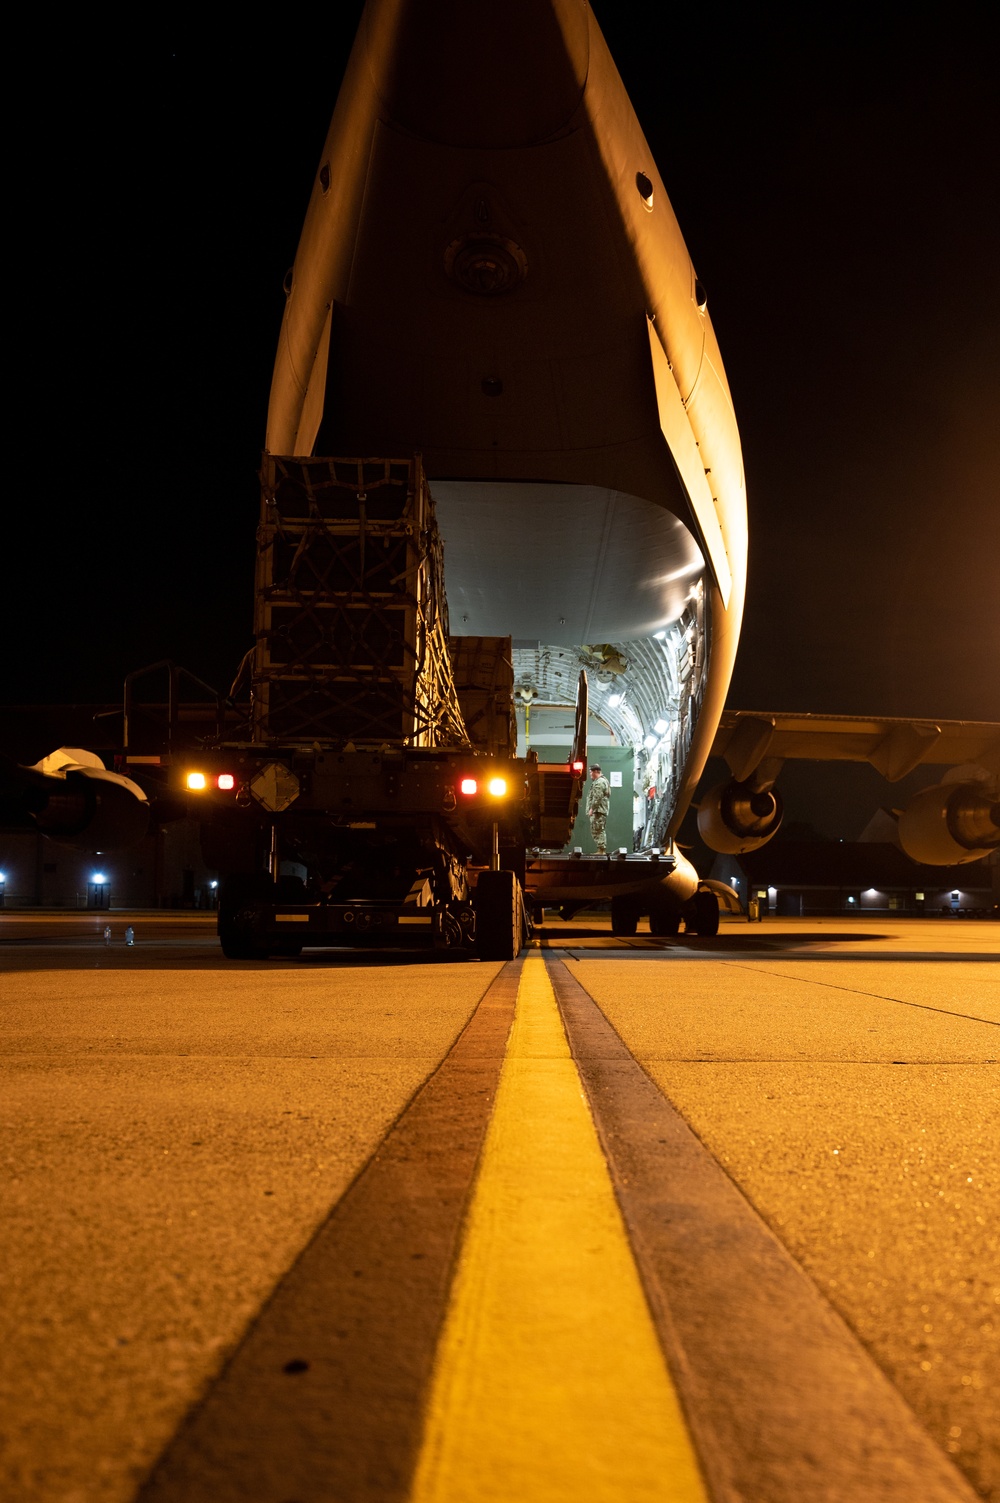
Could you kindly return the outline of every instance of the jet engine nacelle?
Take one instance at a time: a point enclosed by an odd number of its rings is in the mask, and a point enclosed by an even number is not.
[[[697,819],[699,835],[711,849],[724,854],[738,854],[753,851],[767,843],[779,828],[783,814],[783,801],[776,789],[756,790],[750,783],[732,780],[717,785],[707,793],[700,803]]]
[[[950,865],[967,863],[988,855],[1000,845],[1000,802],[988,796],[981,785],[967,782],[932,786],[918,793],[899,816],[898,827],[901,845],[911,859],[927,865]]]
[[[43,776],[33,781],[26,792],[27,808],[36,826],[49,837],[85,850],[108,851],[136,844],[148,830],[150,818],[149,803],[143,790],[129,778],[105,769],[100,759],[93,754],[76,748],[60,748],[29,770]]]

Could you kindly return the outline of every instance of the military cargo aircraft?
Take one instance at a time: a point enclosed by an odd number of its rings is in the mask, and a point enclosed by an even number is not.
[[[515,684],[541,705],[571,702],[580,664],[590,667],[592,709],[635,756],[635,848],[670,852],[689,894],[696,879],[674,841],[711,751],[727,756],[733,778],[705,795],[698,814],[701,836],[717,851],[748,851],[765,843],[781,822],[775,776],[786,757],[865,759],[896,780],[923,761],[967,768],[962,777],[920,794],[901,819],[901,838],[915,860],[951,863],[976,859],[1000,842],[996,804],[1000,727],[723,713],[738,642],[746,587],[747,507],[739,432],[708,302],[645,138],[591,8],[580,0],[522,1],[489,11],[456,3],[372,3],[365,10],[318,170],[292,274],[271,394],[266,447],[273,453],[423,452],[446,544],[446,577],[453,624],[464,633],[513,635]],[[554,901],[570,902],[581,873],[537,866],[534,887]],[[589,896],[626,895],[595,870],[587,875]]]
[[[788,757],[866,760],[893,781],[925,762],[948,768],[941,783],[918,794],[899,819],[902,845],[918,861],[947,864],[977,860],[1000,845],[1000,725],[724,711],[740,635],[747,575],[747,498],[739,431],[708,301],[648,145],[591,8],[582,0],[513,0],[491,8],[450,0],[368,0],[319,162],[287,293],[268,411],[266,450],[276,456],[421,454],[441,525],[452,631],[474,637],[511,637],[515,692],[534,705],[572,705],[582,666],[589,675],[591,709],[618,744],[633,751],[632,842],[618,860],[534,850],[524,880],[535,906],[612,899],[615,930],[628,933],[646,911],[656,932],[676,932],[680,918],[710,933],[718,899],[677,846],[677,834],[712,752],[726,758],[731,776],[701,797],[697,824],[716,852],[750,852],[770,839],[782,821],[777,775]],[[86,765],[34,771],[36,801],[45,776],[87,780]]]

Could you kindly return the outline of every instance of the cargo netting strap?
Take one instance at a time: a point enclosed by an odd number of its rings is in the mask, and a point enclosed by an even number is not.
[[[467,746],[469,742],[456,693],[449,650],[442,546],[433,507],[418,461],[371,461],[265,456],[262,478],[262,520],[259,528],[254,675],[255,727],[266,738],[385,741],[428,746]]]

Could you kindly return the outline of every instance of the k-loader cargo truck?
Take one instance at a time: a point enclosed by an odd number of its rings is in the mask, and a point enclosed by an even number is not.
[[[305,946],[420,944],[501,961],[515,956],[531,930],[523,882],[528,847],[561,847],[569,838],[586,772],[586,676],[580,676],[574,745],[569,762],[552,765],[517,756],[510,639],[449,636],[442,552],[432,498],[419,460],[264,455],[256,574],[254,639],[215,737],[202,737],[195,750],[149,751],[149,713],[126,692],[124,770],[162,778],[199,813],[205,859],[220,875],[218,929],[223,951],[234,959],[298,955]],[[242,679],[249,675],[249,707],[239,719]]]

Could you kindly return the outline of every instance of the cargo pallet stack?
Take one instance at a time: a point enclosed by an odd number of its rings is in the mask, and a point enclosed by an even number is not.
[[[252,731],[254,743],[355,746],[462,747],[470,745],[455,689],[449,650],[442,550],[432,501],[420,460],[264,456],[256,577]]]

